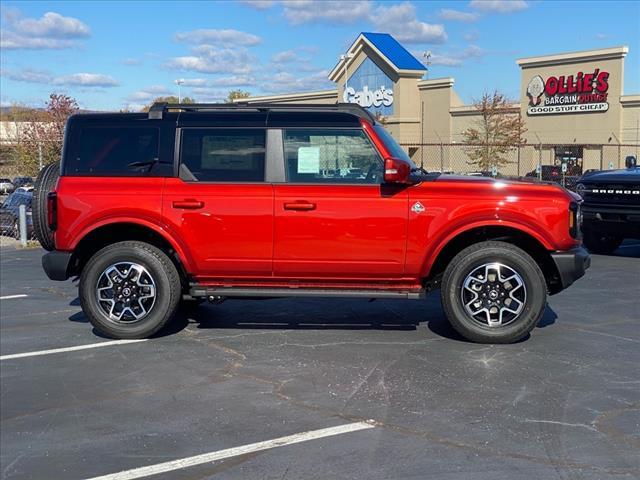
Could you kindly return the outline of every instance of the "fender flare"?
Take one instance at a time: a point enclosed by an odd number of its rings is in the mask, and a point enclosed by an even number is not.
[[[187,272],[193,271],[192,264],[192,260],[186,248],[172,235],[164,228],[156,222],[152,220],[138,217],[125,217],[120,216],[105,218],[93,223],[89,226],[84,228],[79,235],[76,236],[74,241],[70,246],[74,251],[80,243],[89,235],[99,229],[109,225],[124,224],[133,224],[147,228],[160,236],[169,243],[176,253],[179,260]]]
[[[447,230],[445,235],[441,236],[437,242],[435,248],[426,252],[420,270],[422,278],[426,278],[429,274],[436,260],[448,244],[454,239],[460,235],[478,228],[487,227],[498,227],[509,228],[518,231],[531,237],[543,246],[547,250],[555,250],[554,245],[537,231],[528,225],[522,223],[505,220],[491,221],[486,219],[456,227],[452,230]]]

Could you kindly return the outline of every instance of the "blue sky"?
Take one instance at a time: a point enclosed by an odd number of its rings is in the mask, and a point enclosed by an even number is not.
[[[339,58],[361,31],[391,32],[411,52],[432,51],[430,78],[455,77],[455,89],[467,103],[487,90],[497,89],[517,99],[520,73],[515,61],[522,57],[624,45],[631,48],[625,64],[624,94],[640,94],[640,2],[590,1],[506,1],[478,0],[449,2],[313,1],[309,0],[259,1],[250,0],[239,2],[213,1],[141,1],[2,2],[2,41],[0,99],[3,106],[16,102],[41,107],[52,91],[73,95],[83,108],[102,110],[140,107],[159,95],[178,94],[174,79],[186,79],[181,92],[202,101],[221,101],[230,89],[239,88],[258,94],[319,90],[333,87],[326,77]]]

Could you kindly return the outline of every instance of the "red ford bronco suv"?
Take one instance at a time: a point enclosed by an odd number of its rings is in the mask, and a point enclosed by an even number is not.
[[[591,260],[580,244],[580,197],[554,184],[534,184],[428,173],[416,167],[387,131],[366,110],[351,104],[319,105],[179,105],[155,104],[148,113],[76,114],[68,120],[61,164],[46,167],[38,178],[34,202],[34,225],[43,247],[51,251],[43,256],[43,268],[52,281],[79,277],[79,295],[83,310],[97,331],[114,338],[138,338],[151,336],[171,320],[182,298],[208,299],[215,302],[230,298],[305,297],[333,297],[421,299],[432,289],[440,288],[444,313],[455,329],[469,340],[492,343],[514,342],[526,336],[542,318],[547,295],[559,292],[583,275]]]

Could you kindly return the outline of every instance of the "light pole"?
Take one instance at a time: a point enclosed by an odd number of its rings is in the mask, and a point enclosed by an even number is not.
[[[185,80],[183,79],[177,79],[173,82],[178,86],[178,103],[181,103],[181,85],[185,83]]]
[[[343,93],[343,97],[344,97],[344,93],[348,87],[348,65],[347,67],[348,59],[354,58],[354,54],[350,52],[348,52],[348,53],[340,55],[340,61],[344,62],[345,85]]]
[[[426,77],[428,78],[429,70],[431,63],[430,59],[432,55],[432,52],[430,51],[426,51],[424,52],[423,53],[423,58],[425,58],[425,59],[424,63],[427,69]]]

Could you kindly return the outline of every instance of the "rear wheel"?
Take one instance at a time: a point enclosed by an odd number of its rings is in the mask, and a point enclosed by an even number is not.
[[[33,225],[35,236],[45,250],[51,251],[55,249],[54,237],[48,223],[48,195],[54,188],[59,177],[60,163],[56,162],[45,166],[39,173],[35,183],[32,204]]]
[[[586,229],[583,232],[583,243],[591,253],[607,255],[612,253],[619,248],[623,240],[620,236],[608,235],[603,233]]]
[[[169,322],[176,312],[181,296],[181,288],[179,276],[175,266],[164,252],[153,246],[140,241],[125,241],[108,246],[99,251],[92,257],[84,268],[80,279],[79,294],[83,310],[95,328],[103,334],[112,338],[125,339],[145,338],[154,334]]]
[[[511,244],[497,241],[486,241],[468,247],[455,256],[445,271],[442,282],[441,297],[444,311],[453,328],[469,340],[481,343],[512,343],[524,338],[536,325],[542,316],[546,305],[546,284],[544,276],[537,263],[523,250]]]

